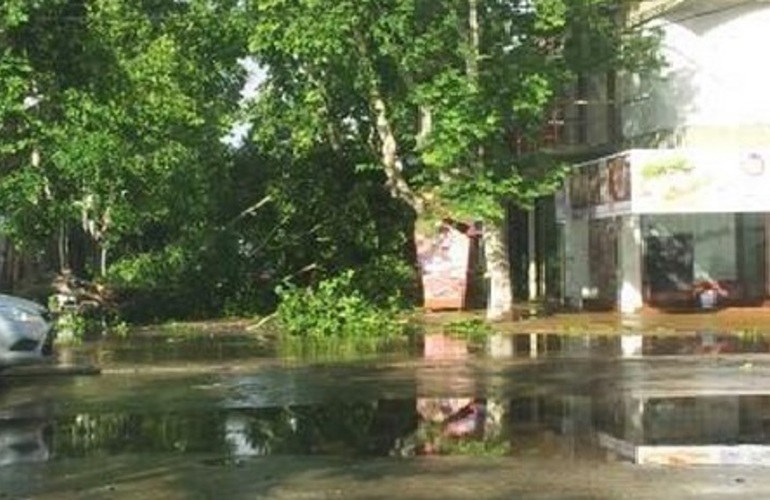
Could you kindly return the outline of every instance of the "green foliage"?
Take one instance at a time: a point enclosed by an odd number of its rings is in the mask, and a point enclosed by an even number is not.
[[[227,295],[216,275],[211,275],[209,269],[202,266],[202,258],[200,250],[189,244],[169,245],[156,251],[122,257],[110,266],[107,281],[119,299],[121,315],[124,319],[139,323],[161,321],[171,319],[202,319],[220,314]]]
[[[446,440],[441,443],[440,453],[448,455],[453,455],[479,457],[498,457],[510,455],[512,450],[510,441],[503,440],[499,439],[495,440],[491,439],[473,440],[469,439],[461,439],[459,440]]]
[[[129,325],[124,321],[119,321],[111,326],[106,333],[109,335],[114,336],[118,338],[124,338],[128,337],[130,330]]]
[[[97,308],[78,307],[63,309],[54,315],[54,327],[56,331],[56,345],[77,345],[87,340],[99,338],[109,335],[126,336],[128,332],[127,326],[124,322],[115,320],[107,311]]]
[[[482,319],[478,318],[465,319],[453,321],[443,326],[443,330],[446,334],[470,340],[475,343],[482,343],[495,332],[490,325]]]
[[[57,333],[56,343],[68,345],[77,344],[82,342],[86,334],[87,328],[87,321],[85,317],[76,311],[73,310],[69,311],[65,311],[58,315],[55,322],[55,326]]]
[[[369,357],[381,355],[390,352],[405,352],[410,347],[410,339],[405,337],[390,338],[368,337],[344,338],[335,337],[326,339],[289,336],[282,337],[278,346],[278,355],[282,358],[290,358],[316,362],[328,360],[338,362],[342,360],[358,360]]]
[[[394,306],[386,307],[376,305],[354,286],[355,271],[347,270],[333,277],[322,280],[314,287],[300,288],[293,286],[286,286],[278,291],[280,302],[277,312],[281,331],[291,336],[315,339],[351,338],[371,338],[390,339],[404,333],[404,325],[398,318],[397,310]]]
[[[392,199],[386,173],[402,175],[405,186],[429,200],[429,210],[487,222],[502,218],[501,201],[527,206],[537,197],[552,192],[563,176],[563,166],[546,155],[519,156],[510,144],[514,134],[537,139],[555,98],[581,74],[654,66],[655,34],[618,29],[607,0],[487,2],[479,10],[478,45],[470,30],[467,0],[291,1],[192,0],[181,2],[126,0],[5,0],[0,7],[0,231],[50,272],[68,269],[89,279],[97,276],[114,289],[125,318],[139,321],[269,313],[278,303],[274,287],[289,280],[298,287],[281,293],[299,297],[309,285],[318,310],[335,295],[345,299],[346,315],[376,324],[417,297],[411,242],[416,213],[408,198]],[[255,98],[242,102],[245,56],[265,77]],[[236,149],[221,140],[238,119],[253,125],[245,146]],[[333,277],[323,292],[309,268]],[[322,331],[339,329],[344,321],[326,318]],[[393,147],[396,166],[387,164],[383,152]],[[390,127],[394,144],[385,144],[383,121]],[[346,283],[346,269],[357,270]]]
[[[406,308],[412,306],[418,297],[418,278],[416,269],[412,264],[394,255],[385,254],[375,256],[372,262],[358,269],[353,275],[353,284],[356,289],[362,291],[368,300],[380,307],[390,308],[394,306],[400,308]]]
[[[169,244],[194,241],[190,236],[209,224],[220,194],[216,184],[227,164],[227,152],[221,138],[234,119],[245,74],[238,60],[244,53],[244,12],[235,0],[154,3],[102,0],[81,4],[60,0],[6,1],[0,11],[0,75],[4,83],[0,91],[0,165],[4,174],[0,180],[0,209],[4,215],[4,231],[17,244],[37,250],[50,249],[50,234],[59,234],[59,268],[72,268],[81,274],[104,273],[103,258],[159,251]]]
[[[111,266],[109,278],[111,283],[118,288],[129,286],[152,288],[161,286],[164,282],[167,283],[171,277],[178,276],[187,263],[187,257],[183,248],[169,246],[161,253],[144,253],[125,257]]]
[[[526,206],[540,195],[551,192],[563,166],[542,156],[534,169],[512,149],[511,138],[516,132],[538,141],[549,110],[561,93],[581,75],[624,69],[634,70],[655,60],[656,37],[651,33],[624,30],[617,22],[618,11],[604,0],[538,0],[523,5],[517,2],[489,2],[478,10],[479,34],[477,47],[469,30],[467,1],[402,0],[384,7],[381,3],[345,0],[329,5],[308,0],[296,2],[257,3],[258,20],[249,43],[255,57],[267,70],[268,83],[259,99],[255,123],[263,124],[265,111],[285,117],[284,139],[297,155],[334,137],[344,139],[342,146],[364,147],[371,160],[359,163],[388,169],[381,148],[384,140],[375,124],[384,118],[395,133],[399,158],[410,167],[404,170],[405,182],[414,190],[431,196],[431,202],[453,213],[467,214],[473,218],[500,218],[500,201],[511,200]],[[260,128],[254,138],[259,143],[278,130]],[[386,115],[377,114],[376,97],[386,104]],[[422,122],[426,113],[431,117],[429,126]]]

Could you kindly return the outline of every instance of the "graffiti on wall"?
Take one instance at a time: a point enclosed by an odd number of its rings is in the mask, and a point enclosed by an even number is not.
[[[641,150],[633,152],[633,212],[638,213],[703,213],[726,212],[770,212],[770,172],[766,163],[770,156],[769,152],[705,150],[692,151],[680,150]]]
[[[471,238],[465,233],[459,230],[452,224],[445,221],[439,226],[435,235],[417,234],[417,252],[422,278],[425,309],[464,309],[468,280],[471,244]]]

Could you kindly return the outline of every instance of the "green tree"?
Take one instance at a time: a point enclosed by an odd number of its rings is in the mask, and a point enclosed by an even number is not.
[[[4,133],[0,158],[4,173],[0,181],[0,208],[5,216],[6,230],[17,244],[28,242],[45,249],[51,234],[58,234],[59,267],[76,268],[104,277],[111,261],[118,264],[117,275],[130,278],[133,262],[149,254],[171,253],[179,243],[188,248],[199,245],[223,194],[217,184],[230,165],[226,146],[221,140],[234,122],[245,74],[239,59],[244,55],[244,20],[238,0],[171,2],[97,0],[87,3],[64,0],[5,3],[4,24],[0,24],[0,48],[5,50],[0,69],[9,85],[3,89],[0,117]],[[83,236],[89,258],[81,262]]]
[[[282,144],[298,157],[320,144],[367,151],[368,160],[358,167],[379,172],[392,195],[409,206],[418,217],[450,215],[485,219],[487,257],[493,292],[488,316],[497,318],[510,310],[511,300],[505,236],[501,229],[503,201],[512,201],[526,207],[538,196],[554,190],[563,171],[540,156],[518,157],[511,142],[515,132],[536,137],[554,100],[578,74],[619,68],[631,61],[626,55],[647,56],[652,45],[641,35],[625,32],[616,25],[619,3],[602,0],[456,0],[440,2],[429,0],[341,0],[333,3],[316,0],[254,2],[255,20],[250,46],[255,58],[268,72],[259,100],[267,105],[255,107],[256,143]],[[271,116],[281,116],[275,127],[261,127]]]
[[[18,33],[29,21],[31,13],[36,9],[57,4],[55,0],[30,2],[23,0],[10,0],[0,5],[0,92],[0,174],[4,180],[0,193],[4,199],[2,229],[6,235],[12,235],[19,246],[32,247],[39,243],[39,239],[48,229],[44,215],[40,209],[42,201],[47,194],[48,182],[45,174],[40,167],[40,146],[44,129],[44,115],[41,111],[40,75],[37,74],[30,56],[19,46]]]

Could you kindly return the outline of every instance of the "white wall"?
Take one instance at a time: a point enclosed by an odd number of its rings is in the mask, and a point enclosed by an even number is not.
[[[689,127],[725,127],[770,125],[770,101],[767,97],[770,86],[770,66],[765,55],[770,46],[770,4],[754,4],[736,8],[708,10],[703,2],[704,12],[673,12],[664,19],[655,22],[664,32],[664,54],[668,63],[660,78],[630,78],[623,83],[623,132],[626,137],[632,138],[662,130]]]

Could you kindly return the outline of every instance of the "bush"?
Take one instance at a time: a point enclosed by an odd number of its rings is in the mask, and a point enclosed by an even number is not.
[[[399,320],[397,305],[377,305],[369,299],[354,285],[356,274],[353,270],[347,270],[338,275],[321,281],[316,287],[300,288],[292,285],[279,288],[277,292],[280,300],[277,315],[278,321],[283,333],[291,336],[315,339],[350,338],[374,338],[389,339],[404,333],[405,325]]]
[[[418,276],[415,268],[407,262],[397,256],[387,254],[376,257],[373,261],[356,272],[353,277],[353,286],[362,293],[377,306],[389,308],[393,307],[406,308],[414,305],[419,300]]]

